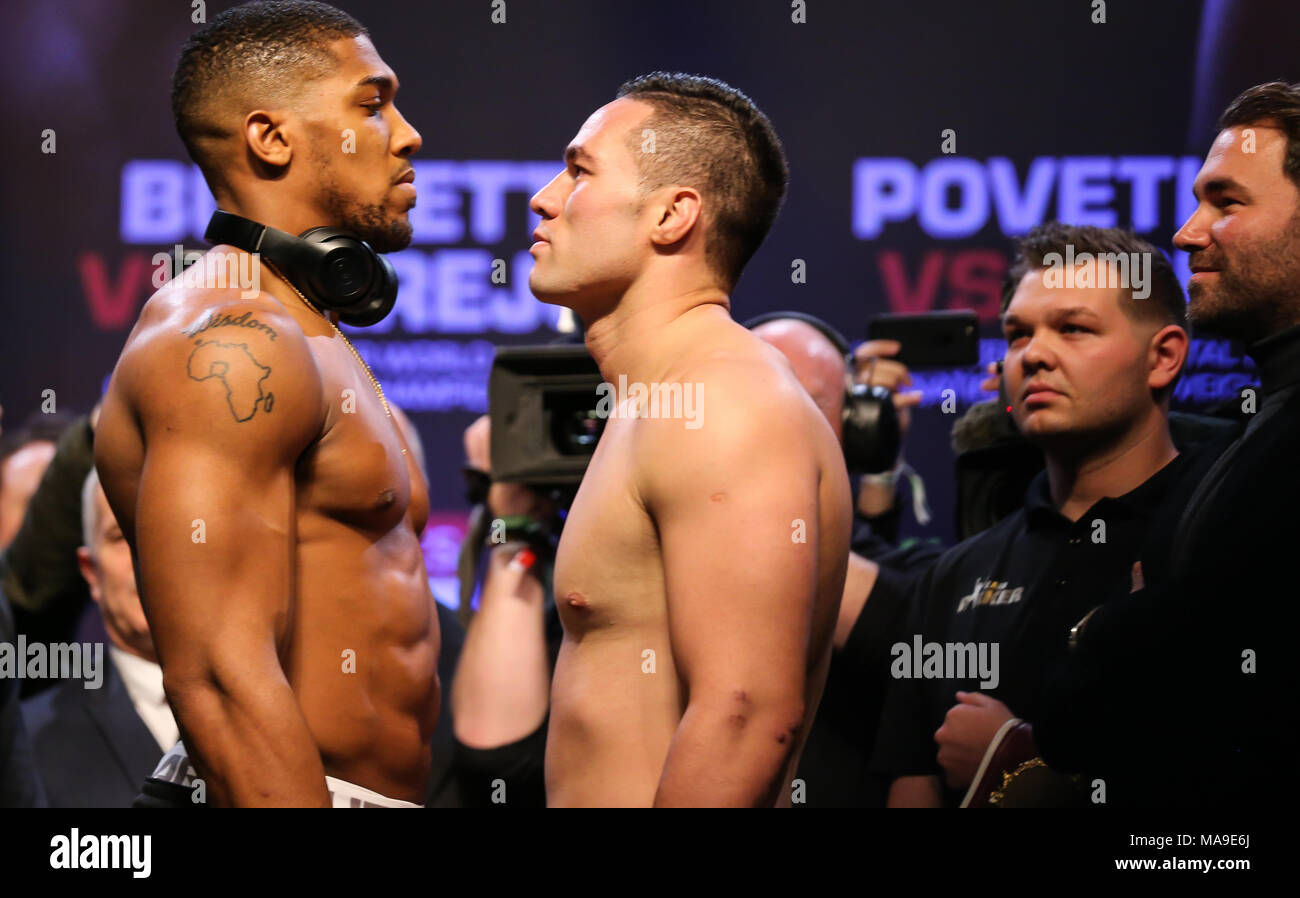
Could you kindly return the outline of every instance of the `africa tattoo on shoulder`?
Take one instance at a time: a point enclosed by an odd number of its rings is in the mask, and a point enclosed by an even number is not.
[[[190,378],[197,381],[215,381],[224,387],[229,408],[236,421],[243,423],[253,418],[260,404],[263,412],[270,413],[274,402],[273,393],[263,390],[263,385],[273,369],[258,362],[245,343],[227,343],[214,340],[198,340],[187,364],[187,372]],[[238,384],[238,388],[232,388],[232,379]],[[232,378],[236,374],[244,375],[237,378]]]

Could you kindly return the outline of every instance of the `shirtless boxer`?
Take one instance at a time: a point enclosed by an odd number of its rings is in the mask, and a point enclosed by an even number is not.
[[[729,293],[775,217],[788,179],[782,150],[769,122],[739,92],[710,79],[658,74],[623,85],[618,98],[590,116],[565,152],[566,168],[531,200],[541,217],[529,286],[540,299],[572,308],[586,324],[586,342],[606,381],[696,387],[695,417],[632,417],[626,400],[610,416],[565,525],[556,563],[554,591],[566,632],[553,679],[546,777],[550,805],[787,805],[790,780],[823,687],[849,548],[851,509],[847,472],[834,433],[779,353],[730,318]]]
[[[430,739],[438,713],[438,625],[417,537],[429,511],[425,484],[379,388],[336,327],[261,259],[254,259],[262,289],[250,299],[239,290],[165,286],[145,304],[113,374],[95,440],[96,463],[111,505],[130,543],[169,701],[209,802],[218,805],[404,806],[422,801],[430,763]],[[222,209],[294,234],[319,225],[343,228],[385,253],[409,244],[414,190],[407,181],[421,138],[393,105],[398,82],[359,23],[328,5],[296,2],[248,4],[223,13],[193,36],[181,54],[172,90],[178,129]],[[354,152],[340,151],[350,133]],[[239,254],[230,245],[211,252]]]

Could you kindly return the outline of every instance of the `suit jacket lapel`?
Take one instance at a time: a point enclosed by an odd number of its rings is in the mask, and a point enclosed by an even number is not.
[[[110,655],[106,652],[104,682],[99,690],[83,690],[85,710],[111,750],[118,769],[131,788],[138,789],[142,781],[163,753],[153,735],[138,714]]]

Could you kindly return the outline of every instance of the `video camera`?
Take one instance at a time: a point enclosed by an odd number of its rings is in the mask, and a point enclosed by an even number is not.
[[[502,482],[523,483],[535,489],[576,489],[604,428],[604,419],[597,414],[598,388],[604,379],[584,344],[510,347],[498,347],[489,378],[489,405],[493,478]]]

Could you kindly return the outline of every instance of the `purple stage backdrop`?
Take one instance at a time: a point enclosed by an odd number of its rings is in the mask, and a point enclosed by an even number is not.
[[[1190,187],[1223,104],[1245,86],[1264,80],[1300,80],[1292,39],[1300,30],[1300,6],[1292,2],[1152,0],[1103,4],[1079,0],[972,3],[961,0],[918,0],[904,4],[786,0],[660,2],[636,5],[525,0],[413,3],[339,3],[361,19],[403,84],[398,103],[425,141],[415,163],[419,199],[411,248],[391,256],[402,284],[395,314],[354,339],[393,400],[412,414],[427,447],[433,512],[425,540],[430,569],[444,600],[464,517],[461,431],[486,408],[486,382],[495,347],[554,339],[557,309],[539,304],[528,292],[529,196],[559,170],[561,150],[585,118],[629,77],[659,68],[718,76],[750,94],[771,117],[786,146],[792,177],[786,208],[732,297],[737,318],[786,307],[821,315],[857,341],[872,314],[969,307],[985,324],[984,359],[1000,356],[995,320],[1010,236],[1053,216],[1077,224],[1129,226],[1169,251],[1182,277],[1187,261],[1168,242],[1193,205]],[[5,142],[5,324],[0,341],[0,402],[11,427],[53,395],[60,412],[91,407],[144,300],[152,292],[177,245],[195,251],[214,202],[174,133],[168,96],[174,57],[201,12],[207,18],[230,4],[155,0],[119,3],[74,1],[11,6],[3,43],[12,122]],[[926,528],[908,518],[905,535],[952,538],[951,415],[939,408],[942,390],[954,390],[960,412],[983,397],[972,370],[915,372],[925,396],[905,453],[926,478],[937,519]],[[1234,396],[1254,375],[1226,342],[1199,335],[1175,405],[1193,409]]]

